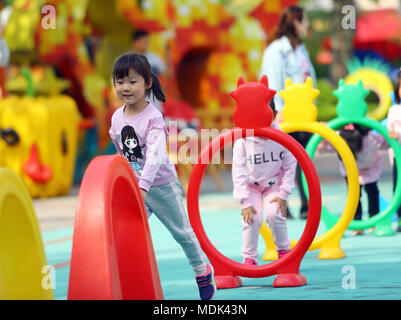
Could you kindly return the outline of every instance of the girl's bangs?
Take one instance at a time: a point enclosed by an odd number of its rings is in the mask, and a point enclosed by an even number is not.
[[[133,66],[129,65],[131,64],[129,60],[130,60],[128,56],[122,56],[115,62],[113,70],[113,81],[117,79],[121,79],[129,75],[129,69]]]

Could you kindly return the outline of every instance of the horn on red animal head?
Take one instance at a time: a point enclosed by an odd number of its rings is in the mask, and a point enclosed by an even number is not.
[[[237,87],[240,87],[241,85],[245,84],[245,81],[243,76],[241,76],[238,78]]]
[[[267,88],[268,86],[268,79],[266,75],[263,75],[260,81],[260,82],[266,86]]]

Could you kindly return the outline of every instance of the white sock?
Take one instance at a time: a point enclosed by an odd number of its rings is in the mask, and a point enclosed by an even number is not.
[[[200,265],[199,266],[193,267],[196,276],[204,276],[207,271],[206,263]]]

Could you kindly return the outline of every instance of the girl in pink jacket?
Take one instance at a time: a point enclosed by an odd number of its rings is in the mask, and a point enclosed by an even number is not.
[[[380,149],[388,148],[388,144],[382,135],[366,127],[356,124],[350,124],[339,131],[340,136],[346,141],[354,155],[358,169],[360,185],[364,187],[368,200],[368,207],[369,217],[376,215],[379,211],[379,191],[377,183],[380,177],[383,167],[384,161]],[[319,147],[317,151],[336,151],[325,139]],[[362,208],[360,200],[353,220],[362,220]],[[343,162],[340,162],[340,171],[342,176],[346,179],[346,171]],[[355,230],[351,233],[354,235],[364,234],[363,230]]]
[[[154,213],[170,232],[174,239],[180,244],[194,271],[200,294],[201,300],[209,300],[213,298],[216,292],[216,285],[214,281],[214,273],[212,265],[206,262],[204,253],[189,222],[187,213],[182,201],[182,195],[181,186],[178,180],[174,165],[169,159],[166,149],[168,131],[162,115],[158,109],[148,100],[153,97],[162,103],[166,100],[158,78],[151,70],[149,62],[145,56],[133,53],[129,53],[120,56],[114,63],[112,77],[117,96],[125,103],[113,113],[109,134],[118,151],[130,164],[137,178],[139,187],[143,197],[148,218]],[[135,257],[139,264],[142,257]]]
[[[258,253],[257,249],[259,231],[262,221],[262,211],[265,210],[265,217],[272,231],[274,241],[280,258],[290,250],[290,241],[287,230],[286,221],[286,201],[294,186],[295,171],[297,162],[294,156],[283,146],[271,140],[257,137],[249,137],[247,138],[239,139],[234,143],[233,154],[232,175],[234,188],[233,193],[234,198],[241,204],[242,211],[243,239],[242,255],[244,263],[248,265],[257,265]],[[276,122],[272,122],[272,128],[280,129]],[[275,113],[274,103],[272,98],[270,105]]]

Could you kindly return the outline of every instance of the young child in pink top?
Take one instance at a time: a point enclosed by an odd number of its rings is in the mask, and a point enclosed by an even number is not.
[[[352,152],[355,158],[359,175],[359,183],[364,189],[367,195],[368,201],[368,207],[369,217],[376,215],[379,211],[379,191],[377,183],[380,177],[383,167],[384,161],[380,149],[388,148],[388,144],[382,135],[366,127],[356,124],[349,124],[337,132],[346,141]],[[333,152],[336,150],[324,139],[318,148],[319,153],[327,151]],[[362,220],[362,206],[360,200],[353,220]],[[340,174],[346,179],[346,171],[342,160],[340,163]],[[359,235],[364,233],[363,230],[353,230],[352,235]]]
[[[233,151],[232,176],[234,188],[233,196],[241,205],[242,210],[243,240],[242,254],[244,263],[248,265],[257,265],[258,255],[257,247],[262,218],[262,212],[264,208],[266,219],[272,231],[274,241],[280,258],[290,250],[290,240],[288,236],[286,221],[286,201],[294,186],[295,171],[297,162],[294,156],[283,146],[271,140],[257,137],[250,137],[237,140],[234,144]],[[272,128],[279,129],[277,122],[272,122]],[[275,114],[274,102],[272,98],[270,104]]]
[[[148,101],[151,96],[164,103],[165,99],[159,80],[155,74],[151,72],[151,67],[146,57],[142,55],[132,53],[120,56],[114,63],[112,76],[117,95],[125,104],[115,111],[112,117],[109,133],[119,153],[128,160],[135,173],[145,204],[148,217],[153,213],[163,223],[183,249],[195,273],[201,299],[206,300],[212,299],[216,291],[212,266],[205,261],[205,256],[188,219],[187,213],[182,202],[182,193],[175,169],[167,154],[166,147],[168,133],[162,114]]]

